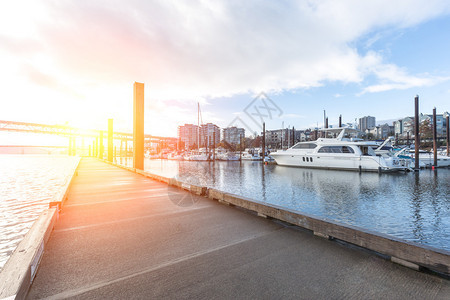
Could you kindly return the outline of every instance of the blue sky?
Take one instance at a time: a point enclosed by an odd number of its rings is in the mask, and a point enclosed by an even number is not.
[[[323,124],[323,109],[327,112],[330,124],[336,124],[341,113],[345,122],[354,122],[355,118],[371,115],[380,120],[389,120],[413,114],[413,99],[416,94],[420,96],[420,110],[429,114],[436,105],[438,113],[450,110],[450,2],[441,0],[358,1],[354,0],[290,1],[142,1],[2,1],[0,5],[0,94],[1,103],[0,119],[55,124],[66,124],[87,128],[106,129],[108,118],[113,118],[115,129],[122,131],[132,131],[132,88],[134,80],[145,84],[145,132],[156,135],[175,136],[177,125],[197,122],[197,102],[200,102],[204,122],[212,122],[224,127],[237,117],[244,118],[243,109],[262,91],[279,106],[284,114],[266,119],[268,129],[280,128],[282,124],[302,129]]]

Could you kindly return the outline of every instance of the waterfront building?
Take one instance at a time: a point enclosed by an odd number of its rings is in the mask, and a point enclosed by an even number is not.
[[[437,135],[438,137],[445,136],[446,136],[446,118],[449,113],[447,112],[442,113],[444,114],[436,114],[436,129]],[[430,126],[432,127],[434,123],[433,116],[433,114],[420,114],[420,115],[419,119],[421,124],[422,123],[426,121],[426,120],[429,121]]]
[[[279,129],[275,130],[266,130],[265,135],[265,142],[267,146],[268,147],[272,149],[277,149],[281,147],[281,144],[283,131],[282,129]]]
[[[293,130],[289,128],[284,128],[286,129],[266,130],[265,136],[265,140],[266,144],[269,148],[274,149],[287,148],[292,146],[296,143],[301,141],[305,141],[309,138],[310,130],[294,130],[294,136],[292,138]]]
[[[403,134],[403,120],[398,120],[393,122],[394,126],[394,134],[400,136]]]
[[[414,117],[405,117],[405,118],[398,120],[394,122],[394,134],[399,136],[400,137],[406,137],[409,132],[409,137],[413,137],[414,133]]]
[[[212,123],[208,123],[206,124],[202,124],[200,127],[200,145],[201,147],[212,146],[214,142],[214,137],[215,139],[215,145],[217,145],[220,141],[220,128],[216,125]]]
[[[245,129],[236,127],[233,126],[233,127],[224,128],[223,131],[223,140],[230,144],[235,145],[236,145],[240,144],[240,140],[241,136],[244,137],[245,137]]]
[[[391,126],[386,123],[385,124],[376,126],[375,127],[371,129],[367,129],[366,132],[368,134],[372,134],[373,138],[376,139],[386,139],[394,134],[394,126]]]
[[[178,138],[179,142],[183,145],[184,149],[191,149],[195,146],[198,146],[198,131],[199,127],[197,125],[189,124],[184,124],[186,125],[179,126],[178,129]]]
[[[373,129],[376,125],[376,121],[375,117],[370,116],[366,116],[359,119],[359,130],[363,132],[366,132],[367,129]]]
[[[414,117],[405,117],[405,118],[398,120],[394,122],[394,133],[400,137],[406,137],[408,132],[410,137],[414,137]],[[449,114],[447,111],[442,114],[436,114],[436,129],[438,137],[446,137],[446,118]],[[422,124],[428,120],[431,129],[433,125],[433,114],[425,114],[421,113],[419,117],[419,122]]]

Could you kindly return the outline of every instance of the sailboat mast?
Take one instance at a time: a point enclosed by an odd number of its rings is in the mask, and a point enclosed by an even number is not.
[[[200,112],[199,101],[198,103],[198,127],[197,132],[198,130],[197,135],[197,141],[198,151],[199,149],[200,133],[200,126],[199,122],[200,118],[199,115],[200,117]]]

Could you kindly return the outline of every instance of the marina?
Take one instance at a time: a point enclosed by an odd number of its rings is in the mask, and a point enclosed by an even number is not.
[[[25,3],[0,1],[0,67],[2,108],[0,112],[0,300],[51,299],[450,299],[450,68],[448,34],[450,23],[450,1],[377,2],[321,1],[117,1],[113,3],[39,0]]]

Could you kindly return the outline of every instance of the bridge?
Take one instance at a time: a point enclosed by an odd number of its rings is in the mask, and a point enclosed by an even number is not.
[[[21,132],[27,133],[56,135],[69,138],[69,146],[77,138],[81,138],[96,139],[95,144],[99,144],[97,140],[107,138],[107,130],[86,129],[78,128],[66,125],[60,125],[44,124],[14,121],[0,120],[0,131]],[[164,137],[145,134],[144,137],[144,148],[148,149],[152,148],[152,144],[157,144],[157,148],[161,149],[164,148],[176,148],[178,139],[173,137]],[[120,140],[121,146],[122,147],[123,143],[126,150],[128,141],[133,141],[133,133],[121,132],[113,132],[113,140]],[[100,144],[104,144],[101,141]]]

